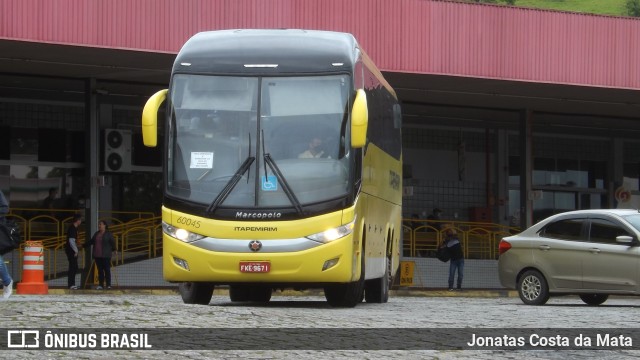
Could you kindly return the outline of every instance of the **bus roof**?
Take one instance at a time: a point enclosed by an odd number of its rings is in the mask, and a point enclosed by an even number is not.
[[[333,72],[352,71],[357,58],[362,55],[356,40],[351,34],[338,32],[294,29],[248,29],[244,30],[228,30],[199,32],[188,40],[177,55],[173,71],[179,73],[187,72],[192,73],[269,74]]]

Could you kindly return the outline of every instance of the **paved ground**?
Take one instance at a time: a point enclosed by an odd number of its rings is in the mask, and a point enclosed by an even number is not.
[[[16,295],[0,305],[0,314],[3,320],[2,333],[7,329],[118,328],[173,328],[177,336],[187,338],[196,343],[200,333],[213,328],[241,328],[245,331],[235,335],[248,336],[247,331],[269,328],[281,335],[278,330],[287,329],[304,335],[313,341],[327,341],[325,328],[361,329],[354,332],[366,337],[367,330],[378,331],[382,328],[389,328],[389,341],[398,341],[393,335],[409,329],[423,331],[425,339],[443,329],[487,329],[512,335],[521,328],[536,329],[548,328],[629,329],[636,327],[640,312],[640,298],[625,297],[611,299],[603,306],[587,307],[576,297],[552,298],[546,307],[524,306],[512,292],[480,292],[476,291],[448,292],[397,292],[387,304],[361,304],[352,309],[331,309],[320,294],[309,293],[304,296],[276,295],[268,305],[231,303],[224,291],[217,291],[211,303],[206,306],[183,304],[178,294],[165,291],[82,291],[71,293],[65,290],[54,290],[50,295]],[[534,358],[555,359],[613,358],[618,359],[637,358],[640,352],[621,347],[613,350],[537,350],[533,351],[495,350],[358,350],[340,351],[318,350],[128,350],[0,350],[0,357],[7,359],[29,358],[128,359],[176,358],[211,359],[305,359],[328,358],[387,359],[508,359]],[[428,340],[447,344],[448,338]],[[408,336],[407,346],[415,345]],[[339,343],[340,337],[330,340]]]

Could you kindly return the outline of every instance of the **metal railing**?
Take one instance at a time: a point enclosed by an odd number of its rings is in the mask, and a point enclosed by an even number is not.
[[[66,240],[66,232],[72,221],[73,215],[79,211],[71,210],[54,210],[22,209],[12,208],[7,217],[15,221],[19,226],[24,240],[38,241],[42,243],[45,268],[45,279],[50,280],[67,271],[68,263],[64,248]],[[127,260],[149,259],[160,255],[162,251],[162,237],[161,218],[152,213],[142,212],[120,212],[99,212],[100,218],[110,223],[109,229],[115,237],[118,253],[112,260],[114,265],[123,265]],[[81,246],[86,242],[87,236],[83,228],[79,230],[77,242]],[[86,264],[84,255],[85,249],[81,247],[79,253],[79,267],[84,268]],[[19,268],[22,269],[23,249],[19,248]],[[48,214],[37,214],[38,210]]]
[[[406,219],[403,222],[403,255],[410,257],[433,257],[439,245],[444,240],[446,229],[454,229],[461,241],[465,258],[476,259],[498,259],[498,244],[503,237],[519,232],[519,228],[511,227],[499,224],[491,223],[456,221],[430,220]]]
[[[519,232],[517,228],[491,223],[405,219],[403,227],[403,256],[408,257],[433,257],[448,228],[455,229],[462,243],[465,259],[498,259],[498,244],[503,237]],[[111,259],[115,267],[134,261],[154,258],[162,255],[162,235],[161,218],[150,213],[134,213],[126,212],[122,218],[118,212],[110,212],[101,217],[110,223],[109,230],[113,233],[119,252]],[[25,240],[34,240],[42,242],[45,265],[45,279],[49,280],[63,276],[68,268],[64,246],[66,239],[66,231],[73,218],[74,211],[61,212],[53,215],[41,214],[30,217],[23,216],[16,208],[7,215],[19,225]],[[86,243],[87,235],[81,227],[78,236],[78,244]],[[80,249],[79,267],[84,268],[89,264],[85,264],[84,248]],[[22,269],[23,249],[19,249],[19,267]]]

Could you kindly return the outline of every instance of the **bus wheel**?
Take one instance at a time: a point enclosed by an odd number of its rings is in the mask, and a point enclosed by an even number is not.
[[[324,288],[325,297],[330,306],[335,307],[354,307],[362,301],[364,289],[364,276],[365,272],[364,263],[364,255],[362,255],[361,266],[362,268],[360,280],[344,284],[331,285]]]
[[[391,262],[388,257],[386,258],[385,271],[383,277],[376,279],[366,281],[365,286],[365,298],[366,302],[371,303],[384,303],[388,302],[390,285],[391,279],[391,270],[390,272]]]
[[[179,291],[182,297],[184,303],[189,304],[193,304],[208,305],[211,300],[214,288],[214,285],[209,283],[188,282],[184,282],[179,285]]]

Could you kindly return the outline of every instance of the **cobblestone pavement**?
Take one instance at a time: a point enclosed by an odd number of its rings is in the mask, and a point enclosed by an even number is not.
[[[395,296],[386,304],[361,304],[351,309],[335,309],[328,307],[322,295],[302,296],[276,295],[268,305],[231,303],[226,295],[217,292],[209,306],[183,304],[179,295],[138,292],[88,292],[62,293],[43,295],[15,295],[0,304],[0,314],[3,320],[2,328],[210,328],[424,328],[594,328],[638,328],[637,320],[640,316],[640,298],[626,297],[613,298],[600,307],[587,307],[576,297],[552,298],[545,307],[524,306],[517,297],[481,297],[462,292],[454,295],[430,296]],[[638,357],[640,351],[617,349],[613,350],[517,350],[448,350],[384,351],[363,350],[335,351],[287,350],[180,350],[41,350],[0,350],[0,357],[8,359],[28,358],[127,359],[150,359],[160,357],[198,359],[298,359],[335,358],[382,359],[511,359],[529,358],[558,359],[612,358],[621,359]]]

